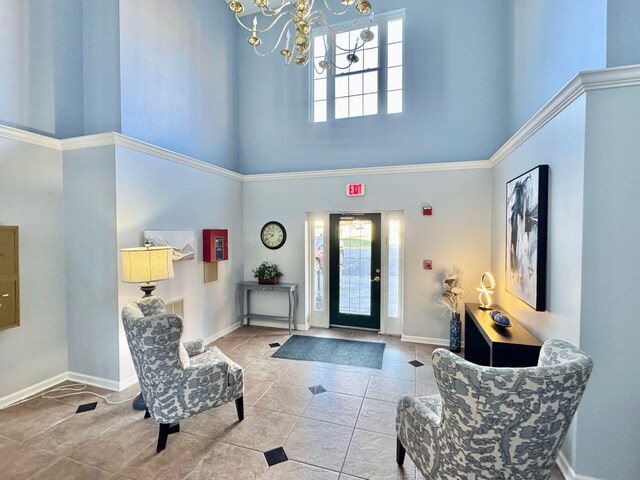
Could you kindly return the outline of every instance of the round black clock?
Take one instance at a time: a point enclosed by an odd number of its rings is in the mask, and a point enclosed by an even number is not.
[[[286,230],[281,223],[274,221],[270,221],[264,225],[261,231],[261,240],[265,247],[275,250],[283,246],[287,237]]]

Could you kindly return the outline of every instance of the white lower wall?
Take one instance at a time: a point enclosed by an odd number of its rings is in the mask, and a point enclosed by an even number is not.
[[[0,138],[0,225],[19,225],[20,310],[21,326],[0,331],[0,398],[67,371],[67,344],[65,310],[65,281],[62,152],[54,149],[29,144],[6,138]]]
[[[236,287],[243,277],[243,264],[242,183],[236,180],[122,147],[116,147],[117,244],[118,248],[142,246],[143,230],[188,230],[196,232],[196,259],[174,263],[175,278],[159,282],[154,294],[167,300],[184,298],[184,340],[204,339],[229,329],[238,321]],[[219,280],[213,283],[203,284],[202,231],[206,228],[224,228],[229,230],[229,261],[219,262]],[[119,321],[120,378],[123,382],[135,374],[124,332]],[[118,282],[118,312],[127,302],[142,296],[139,286]]]
[[[308,212],[327,212],[404,211],[404,323],[402,331],[392,333],[423,337],[448,338],[448,319],[435,304],[434,299],[440,290],[443,270],[454,265],[461,267],[472,291],[490,264],[490,232],[492,180],[491,170],[487,168],[476,169],[433,171],[390,174],[347,173],[343,176],[305,176],[301,178],[251,181],[244,184],[244,280],[253,280],[251,270],[265,260],[277,263],[285,275],[281,281],[300,284],[300,303],[297,314],[299,321],[305,318],[304,294],[306,285],[305,266],[305,223]],[[263,225],[270,220],[280,221],[287,230],[287,243],[279,250],[268,250],[261,244],[260,231]],[[266,296],[252,300],[252,310],[270,313],[282,312],[282,299]],[[365,183],[367,196],[349,198],[344,194],[347,183]],[[431,204],[434,210],[433,216],[422,216],[422,204]],[[431,271],[422,270],[423,259],[431,259],[435,268]],[[475,296],[471,293],[466,301],[475,301]]]

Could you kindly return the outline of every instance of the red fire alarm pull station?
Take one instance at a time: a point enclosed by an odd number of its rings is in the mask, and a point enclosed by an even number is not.
[[[432,214],[432,207],[430,206],[423,206],[422,209],[422,214],[425,216],[431,216]]]
[[[424,260],[423,263],[423,269],[426,270],[432,270],[432,261],[430,260]]]
[[[228,229],[205,229],[203,232],[203,261],[208,263],[228,260]]]

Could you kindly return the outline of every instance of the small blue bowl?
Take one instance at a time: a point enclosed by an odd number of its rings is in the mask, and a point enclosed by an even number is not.
[[[498,326],[505,327],[509,327],[511,326],[510,319],[506,316],[499,313],[494,316],[493,315],[493,320]]]

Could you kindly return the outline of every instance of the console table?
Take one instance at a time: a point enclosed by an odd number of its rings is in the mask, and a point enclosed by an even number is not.
[[[295,313],[297,309],[298,300],[297,289],[299,284],[289,283],[281,283],[274,285],[263,285],[253,281],[239,283],[239,287],[242,297],[243,319],[247,319],[247,325],[250,325],[250,320],[255,319],[253,320],[288,321],[289,333],[291,335],[292,328],[295,324]],[[288,297],[288,311],[287,315],[270,315],[254,313],[251,312],[251,291],[274,292],[286,293]]]
[[[510,319],[512,327],[501,327],[495,324],[489,315],[490,311],[480,309],[478,304],[469,304],[465,305],[465,358],[469,361],[480,365],[496,367],[523,367],[536,366],[541,346],[541,342],[507,312],[498,306],[493,306],[492,310],[498,310]]]

